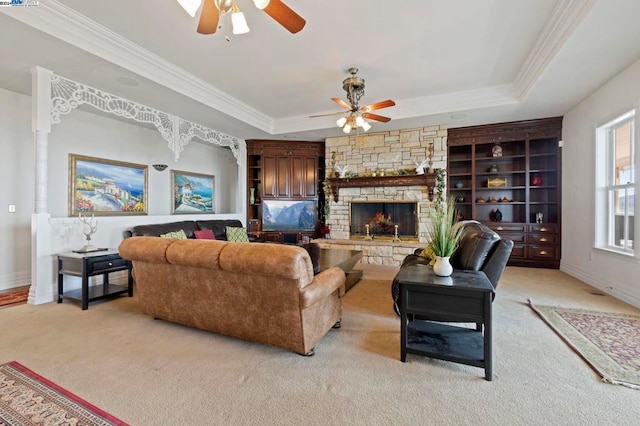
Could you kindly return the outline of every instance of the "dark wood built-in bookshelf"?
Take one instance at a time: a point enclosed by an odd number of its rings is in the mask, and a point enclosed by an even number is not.
[[[447,185],[449,196],[456,201],[456,207],[463,218],[477,220],[484,223],[505,237],[514,241],[514,247],[508,265],[559,268],[560,261],[561,191],[561,150],[559,146],[562,129],[562,117],[553,118],[460,128],[449,128],[448,133]],[[503,153],[495,157],[493,148],[497,144]]]

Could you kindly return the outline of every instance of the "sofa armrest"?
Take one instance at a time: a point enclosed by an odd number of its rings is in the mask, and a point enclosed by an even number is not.
[[[340,290],[339,294],[341,298],[345,292],[345,283],[346,277],[344,271],[337,267],[332,267],[317,274],[311,283],[300,290],[300,304],[302,308],[306,308],[327,297],[335,291],[339,289]]]

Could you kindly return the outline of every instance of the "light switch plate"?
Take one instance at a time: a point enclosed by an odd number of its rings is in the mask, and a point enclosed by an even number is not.
[[[8,209],[9,213],[15,213],[16,211],[16,205],[10,204],[9,203]]]

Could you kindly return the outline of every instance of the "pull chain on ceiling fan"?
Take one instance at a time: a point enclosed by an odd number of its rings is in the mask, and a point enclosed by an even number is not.
[[[197,31],[199,34],[214,34],[219,26],[220,15],[225,15],[231,13],[231,22],[234,34],[242,34],[250,31],[243,13],[240,9],[235,0],[177,0],[182,7],[194,18],[199,8],[201,11]],[[292,33],[296,33],[304,28],[306,21],[286,5],[280,0],[252,0],[254,4],[257,8],[262,10],[285,28]]]
[[[348,111],[342,112],[309,116],[312,117],[318,117],[345,114],[349,114],[348,116],[339,118],[336,123],[345,133],[349,133],[354,129],[362,128],[365,132],[369,130],[372,126],[364,119],[368,119],[383,122],[387,122],[391,120],[390,118],[371,113],[371,111],[394,106],[395,102],[389,99],[365,106],[361,107],[359,105],[360,100],[364,94],[365,80],[357,76],[358,69],[354,67],[348,69],[351,75],[343,81],[343,89],[346,91],[349,104],[339,98],[330,98],[340,106]]]

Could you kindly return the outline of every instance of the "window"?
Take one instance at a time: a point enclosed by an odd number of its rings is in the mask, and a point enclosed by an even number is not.
[[[638,144],[635,133],[636,118],[633,110],[598,128],[596,134],[596,246],[602,248],[630,255],[637,255],[637,247],[634,224],[636,205],[636,194],[638,190],[637,164],[636,153]]]

